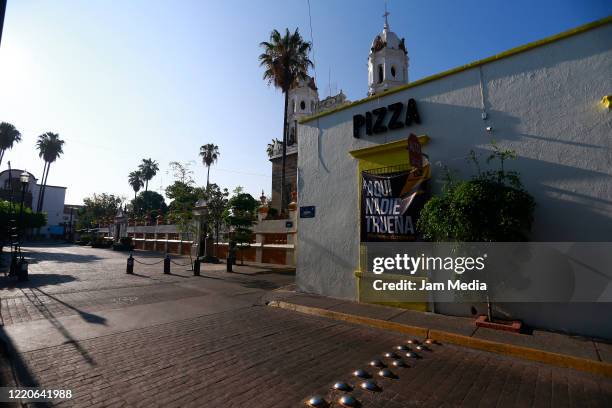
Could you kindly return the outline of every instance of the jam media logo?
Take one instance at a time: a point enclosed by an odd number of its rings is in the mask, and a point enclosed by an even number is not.
[[[402,273],[407,273],[413,275],[420,271],[428,272],[439,271],[452,271],[457,274],[460,275],[467,271],[482,271],[485,267],[485,262],[487,254],[477,257],[465,256],[467,257],[453,257],[427,256],[423,254],[419,256],[411,256],[407,254],[396,254],[395,256],[389,257],[375,257],[372,261],[372,272],[377,275],[390,271],[396,271]]]

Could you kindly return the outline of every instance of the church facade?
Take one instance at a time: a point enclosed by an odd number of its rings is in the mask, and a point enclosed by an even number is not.
[[[298,136],[298,121],[312,115],[336,108],[350,102],[346,98],[342,91],[336,95],[320,100],[317,87],[314,78],[309,77],[305,80],[300,80],[290,89],[288,97],[287,118],[288,127],[285,168],[285,202],[290,203],[291,193],[297,190],[297,165],[299,134]],[[282,157],[282,136],[281,139],[274,139],[272,143],[268,145],[267,153],[272,164],[272,193],[270,207],[281,210]]]
[[[409,163],[408,135],[415,134],[431,165],[432,194],[441,191],[444,165],[468,179],[473,172],[466,158],[471,150],[487,155],[494,141],[500,148],[514,150],[518,157],[508,165],[521,174],[526,190],[535,197],[536,205],[531,241],[609,242],[612,228],[612,141],[610,134],[612,123],[610,76],[612,68],[612,18],[607,18],[500,54],[412,82],[408,82],[408,55],[404,41],[391,31],[387,22],[370,46],[368,62],[368,97],[327,112],[319,112],[298,120],[297,169],[298,203],[303,214],[297,221],[297,264],[296,283],[300,291],[360,301],[360,286],[367,283],[361,260],[364,246],[361,237],[361,182],[364,171],[405,166]],[[508,317],[520,319],[532,326],[612,339],[612,327],[600,323],[599,317],[611,314],[610,303],[515,304],[508,306]],[[419,310],[469,316],[475,310],[482,315],[482,305],[439,303],[433,298],[417,306]],[[609,265],[597,265],[590,268],[609,270]]]

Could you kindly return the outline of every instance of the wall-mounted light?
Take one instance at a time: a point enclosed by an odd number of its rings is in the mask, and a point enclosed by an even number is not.
[[[492,126],[488,126],[485,128],[487,132],[491,132],[493,131],[493,127]]]
[[[601,104],[602,102],[603,106],[609,109],[612,108],[612,95],[605,95],[601,100]]]

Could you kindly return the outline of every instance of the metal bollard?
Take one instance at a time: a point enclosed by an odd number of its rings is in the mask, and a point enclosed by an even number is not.
[[[17,254],[15,253],[13,253],[11,257],[11,260],[9,272],[9,277],[17,276],[18,274],[18,261]]]
[[[233,271],[233,267],[232,266],[233,260],[231,256],[228,256],[226,262],[227,267],[226,268],[227,272],[231,272]]]
[[[18,281],[21,282],[27,281],[29,280],[28,273],[28,263],[25,259],[21,258],[18,265]]]
[[[130,254],[127,260],[126,273],[129,274],[133,274],[134,260],[131,253]]]
[[[194,274],[194,276],[200,276],[200,261],[197,257],[194,262],[193,268]]]
[[[170,274],[170,258],[168,254],[167,254],[164,260],[164,274]]]

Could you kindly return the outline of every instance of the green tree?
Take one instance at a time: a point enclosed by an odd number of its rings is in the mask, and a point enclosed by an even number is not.
[[[499,168],[495,170],[481,171],[479,162],[474,152],[470,152],[470,160],[474,163],[477,172],[470,180],[456,181],[449,175],[442,194],[434,197],[428,201],[421,212],[417,227],[426,239],[433,241],[478,242],[515,242],[527,240],[532,226],[535,203],[534,199],[524,188],[517,172],[505,170],[504,165],[506,161],[515,157],[514,151],[501,150],[493,143],[493,151],[487,158],[487,164],[498,160]]]
[[[174,183],[168,186],[165,191],[167,199],[172,200],[169,207],[170,212],[174,214],[182,213],[186,211],[190,212],[192,211],[197,200],[204,197],[204,189],[195,186],[194,182],[191,176],[193,172],[190,168],[189,163],[170,162],[170,166],[175,180]]]
[[[228,199],[229,193],[226,188],[222,189],[216,184],[214,183],[209,185],[209,187],[204,194],[208,204],[208,226],[213,230],[215,237],[215,241],[218,248],[219,240],[219,235],[221,226],[224,221],[225,214],[228,207]]]
[[[119,207],[123,201],[123,198],[112,194],[103,193],[101,194],[93,194],[93,197],[88,197],[83,200],[84,206],[79,210],[78,223],[77,228],[82,229],[94,228],[103,219],[113,217],[115,216]]]
[[[194,161],[190,162],[181,163],[177,161],[173,161],[169,163],[170,169],[171,167],[172,174],[175,180],[187,184],[193,184],[193,180],[192,176],[193,174],[193,170],[191,170],[191,165]]]
[[[39,151],[39,157],[43,158],[44,164],[42,179],[42,186],[38,196],[37,211],[38,212],[42,211],[50,166],[55,161],[63,154],[63,146],[65,142],[59,138],[57,133],[48,132],[39,136],[37,142],[37,147]]]
[[[18,219],[21,208],[20,204],[12,203],[4,200],[0,200],[0,226],[2,226],[0,230],[0,248],[3,243],[8,241],[11,234],[9,229],[12,224],[11,219]],[[23,223],[22,228],[25,229],[41,228],[47,224],[47,215],[44,213],[33,213],[31,209],[24,206],[23,211]]]
[[[143,159],[141,164],[139,166],[139,171],[145,183],[145,192],[149,191],[148,190],[148,182],[156,175],[159,170],[158,163],[150,158],[148,159]]]
[[[210,167],[217,161],[220,154],[218,146],[214,144],[210,144],[201,145],[200,150],[200,155],[202,159],[203,164],[207,167],[207,183],[206,185],[208,190],[209,183],[209,179]]]
[[[153,217],[166,214],[168,208],[162,195],[153,191],[146,191],[139,193],[135,199],[130,202],[134,213],[138,216],[144,216],[148,214]]]
[[[21,140],[21,134],[12,124],[5,122],[0,122],[0,164],[1,164],[6,150],[11,149],[15,143],[19,143]]]
[[[144,181],[143,181],[141,173],[138,171],[133,171],[129,173],[128,178],[128,182],[134,191],[134,197],[135,199],[138,192],[144,185]]]
[[[482,171],[476,152],[471,151],[469,157],[476,169],[476,173],[470,180],[456,181],[446,169],[447,182],[441,195],[434,197],[428,201],[421,212],[416,228],[422,232],[424,238],[432,241],[443,242],[457,242],[459,246],[472,242],[516,242],[528,240],[533,220],[535,201],[522,185],[519,174],[514,171],[506,171],[504,162],[517,156],[513,151],[500,149],[493,143],[493,151],[487,158],[487,164],[497,161],[500,166],[495,170]],[[488,318],[491,322],[493,318],[492,303],[487,292],[486,298]]]
[[[315,67],[308,57],[312,44],[303,40],[297,28],[293,34],[287,28],[284,37],[277,30],[273,30],[270,35],[269,41],[265,41],[259,44],[265,50],[259,57],[260,65],[265,69],[263,77],[266,81],[282,91],[284,95],[283,144],[281,186],[281,211],[286,208],[285,188],[286,170],[286,151],[288,128],[287,120],[288,100],[288,92],[298,81],[307,79],[308,68]]]
[[[252,228],[256,220],[256,211],[259,206],[259,202],[248,193],[236,192],[229,200],[227,209],[225,212],[225,221],[230,228],[229,238],[230,240],[230,249],[236,247],[240,250],[242,256],[242,250],[249,248],[252,240],[253,233]],[[243,259],[241,256],[241,261],[243,264]]]

